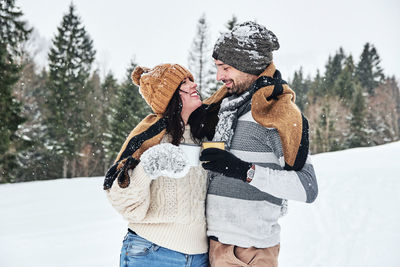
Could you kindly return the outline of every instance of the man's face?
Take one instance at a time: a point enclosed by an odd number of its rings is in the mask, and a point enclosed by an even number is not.
[[[229,93],[239,95],[248,89],[253,82],[257,79],[257,76],[240,71],[229,65],[223,63],[222,61],[214,59],[217,69],[217,80],[223,82],[227,88]]]

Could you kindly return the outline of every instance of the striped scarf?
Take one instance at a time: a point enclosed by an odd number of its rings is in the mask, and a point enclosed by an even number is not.
[[[265,86],[274,85],[274,89],[273,93],[269,99],[266,100],[270,101],[272,99],[277,99],[278,95],[282,94],[283,90],[282,85],[287,83],[281,79],[280,71],[276,70],[274,78],[265,76],[260,77],[251,85],[249,89],[239,96],[231,96],[223,99],[218,115],[219,119],[218,123],[216,127],[214,136],[213,141],[223,141],[228,150],[229,150],[236,127],[238,119],[237,118],[251,110],[251,101],[254,94],[257,90]]]

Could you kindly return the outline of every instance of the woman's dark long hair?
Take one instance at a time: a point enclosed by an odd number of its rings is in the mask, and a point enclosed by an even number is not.
[[[191,133],[192,138],[195,143],[200,144],[206,137],[209,141],[212,139],[215,131],[215,127],[218,121],[218,117],[217,116],[219,108],[219,103],[217,104],[207,105],[203,105],[196,109],[190,116],[188,120],[188,124],[190,125]],[[181,115],[183,104],[179,92],[180,85],[173,95],[163,115],[167,119],[167,123],[166,132],[172,139],[171,143],[175,145],[179,145],[183,140],[182,140],[185,129],[185,125]]]
[[[182,139],[185,129],[185,125],[181,115],[182,108],[183,106],[181,98],[179,92],[180,85],[173,95],[163,115],[167,119],[167,123],[166,132],[172,139],[171,143],[178,146]]]

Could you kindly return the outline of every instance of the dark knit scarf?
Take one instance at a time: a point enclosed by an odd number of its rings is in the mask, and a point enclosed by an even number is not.
[[[117,180],[121,188],[126,188],[130,182],[128,172],[129,169],[134,169],[140,161],[140,155],[150,147],[159,143],[164,135],[167,123],[165,118],[160,118],[153,114],[143,119],[132,131],[123,145],[113,165],[109,169],[106,174],[103,186],[104,190],[110,189],[114,181]]]
[[[237,122],[239,117],[251,110],[251,103],[252,97],[257,90],[265,86],[274,85],[274,91],[269,100],[274,99],[283,92],[282,84],[286,84],[286,82],[281,79],[280,73],[277,69],[273,77],[261,76],[251,85],[249,89],[242,94],[238,96],[234,95],[223,99],[220,108],[218,115],[219,120],[215,130],[213,141],[221,141],[225,142],[226,148],[229,149],[231,145],[232,139],[236,128]]]

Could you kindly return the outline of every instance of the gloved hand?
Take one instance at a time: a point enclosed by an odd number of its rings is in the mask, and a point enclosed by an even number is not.
[[[141,156],[140,160],[143,166],[144,171],[154,180],[160,176],[166,176],[170,178],[181,178],[185,176],[188,172],[190,168],[188,162],[182,149],[177,146],[173,145],[169,143],[163,143],[154,146],[145,151]]]
[[[231,153],[227,151],[216,148],[209,148],[203,150],[200,157],[200,161],[209,161],[201,164],[204,169],[223,174],[223,175],[246,181],[247,175],[247,171],[251,168],[252,164],[244,161],[238,158]]]

